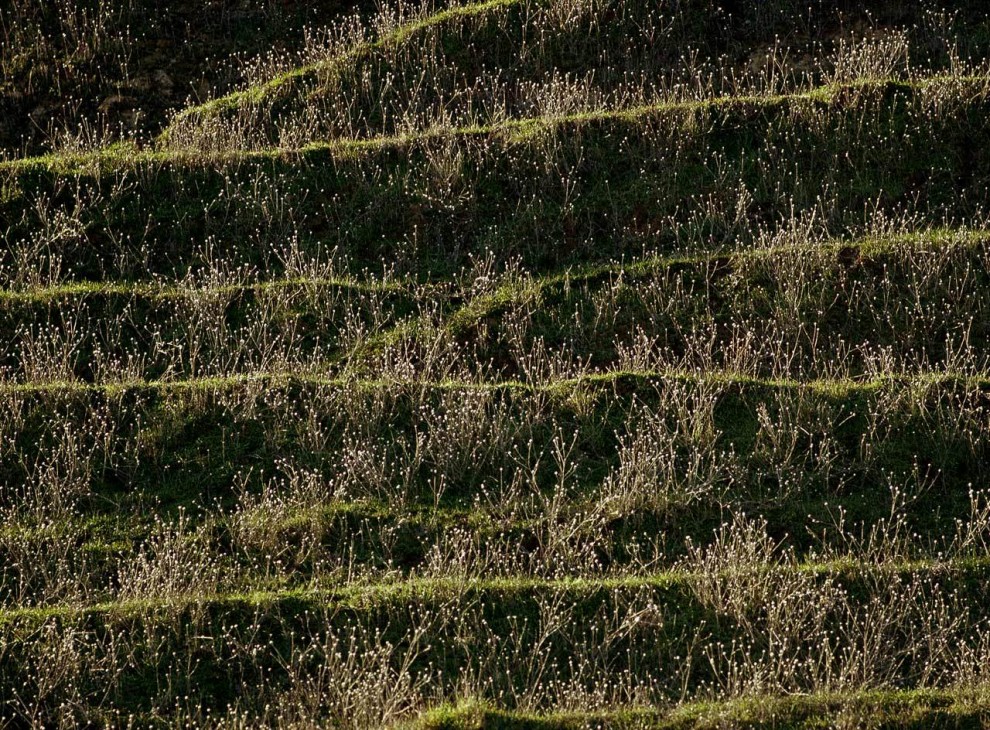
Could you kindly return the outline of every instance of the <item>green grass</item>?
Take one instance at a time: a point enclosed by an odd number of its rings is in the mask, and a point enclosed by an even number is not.
[[[983,727],[989,718],[990,432],[990,158],[987,154],[990,28],[978,3],[955,0],[941,13],[911,6],[684,2],[662,7],[625,0],[505,0],[432,6],[408,15],[362,3],[232,9],[216,54],[271,47],[272,55],[208,66],[204,28],[158,26],[166,15],[147,6],[74,0],[36,12],[21,0],[0,11],[1,104],[11,120],[88,120],[109,89],[146,112],[146,130],[83,130],[92,139],[45,147],[33,132],[15,157],[0,126],[0,417],[0,727],[685,728],[746,727]],[[226,79],[206,103],[141,97],[131,77],[167,67],[177,88]],[[364,13],[331,41],[302,39],[303,21],[340,19],[352,6]]]
[[[381,38],[352,46],[342,55],[320,63],[296,68],[276,76],[263,84],[217,98],[202,104],[185,108],[175,118],[179,120],[194,116],[208,116],[246,104],[257,104],[269,96],[278,94],[284,87],[318,72],[332,71],[366,57],[378,50],[405,42],[409,37],[429,28],[444,24],[454,19],[483,15],[516,5],[520,0],[489,0],[485,2],[457,5],[409,22],[399,25]],[[168,134],[168,128],[163,133],[163,139],[167,142]]]
[[[981,727],[990,709],[982,692],[962,689],[955,691],[908,690],[904,691],[865,691],[797,696],[743,698],[719,702],[686,702],[666,710],[633,707],[602,712],[587,711],[559,712],[545,714],[504,711],[481,702],[466,701],[458,705],[436,708],[410,723],[408,727],[445,729],[466,728],[525,728],[529,730],[599,727],[616,728],[654,728],[658,730],[735,727],[812,728],[833,726],[842,722],[867,723],[874,727],[893,728],[952,727]]]
[[[136,166],[155,165],[202,166],[230,165],[259,160],[319,161],[328,158],[346,159],[391,149],[400,150],[438,138],[501,137],[512,143],[524,143],[552,131],[608,122],[633,123],[676,116],[690,118],[706,112],[716,113],[723,110],[800,109],[802,104],[830,106],[849,92],[881,91],[887,93],[923,94],[927,89],[951,84],[975,92],[976,97],[982,96],[990,77],[976,76],[933,76],[909,80],[864,78],[841,83],[827,84],[808,90],[784,94],[722,96],[709,99],[664,102],[621,109],[592,110],[563,115],[514,119],[491,125],[433,129],[418,133],[362,139],[341,139],[307,143],[303,147],[237,150],[214,155],[193,150],[173,149],[161,143],[158,148],[144,149],[123,143],[84,153],[54,153],[42,156],[0,161],[0,172],[17,173],[49,172],[59,176],[100,175]],[[235,106],[242,100],[250,100],[280,86],[298,74],[293,73],[256,89],[242,92],[190,109],[187,113],[207,113]],[[498,0],[483,5],[508,5],[512,0]]]
[[[196,608],[204,608],[242,612],[259,608],[272,609],[281,605],[333,612],[346,609],[374,612],[382,606],[441,602],[463,596],[491,596],[494,601],[512,596],[526,598],[541,594],[569,596],[576,600],[591,596],[604,596],[614,592],[633,593],[641,589],[664,594],[672,606],[685,598],[682,590],[701,575],[681,570],[671,570],[666,572],[596,577],[545,578],[525,576],[483,578],[465,577],[411,578],[378,582],[358,581],[333,588],[298,587],[274,590],[262,589],[231,593],[178,595],[174,597],[137,599],[73,606],[40,606],[0,610],[0,623],[37,624],[54,618],[67,619],[102,615],[109,624],[136,616],[152,620],[157,615],[172,615]],[[940,558],[873,564],[846,558],[834,561],[763,567],[737,573],[767,576],[787,572],[803,573],[814,576],[837,577],[853,583],[886,574],[910,578],[932,574],[947,582],[983,581],[990,570],[990,559],[983,557],[945,559]],[[738,572],[729,570],[723,576],[730,577]]]

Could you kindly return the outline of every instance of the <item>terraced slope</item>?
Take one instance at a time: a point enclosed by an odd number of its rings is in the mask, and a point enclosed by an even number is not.
[[[159,119],[160,133],[0,161],[0,718],[9,727],[87,726],[378,727],[983,727],[990,717],[990,495],[984,490],[990,468],[990,77],[987,21],[979,3],[891,8],[889,3],[637,3],[626,0],[498,0],[476,4],[386,8],[343,20],[290,52],[258,63],[253,84]]]

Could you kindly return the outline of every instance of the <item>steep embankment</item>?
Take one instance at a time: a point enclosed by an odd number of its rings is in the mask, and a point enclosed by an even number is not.
[[[0,715],[13,726],[142,725],[500,727],[799,727],[844,725],[980,727],[990,712],[986,668],[990,662],[990,506],[983,490],[990,461],[990,201],[988,24],[973,2],[940,9],[833,3],[633,3],[620,0],[498,0],[475,4],[369,11],[304,44],[278,23],[234,44],[251,50],[278,37],[295,51],[258,65],[252,85],[156,119],[155,134],[0,161],[0,511]],[[302,19],[290,3],[276,17]]]

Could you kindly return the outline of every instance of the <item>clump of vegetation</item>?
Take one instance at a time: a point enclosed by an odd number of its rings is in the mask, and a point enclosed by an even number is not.
[[[16,1],[0,10],[0,149],[0,719],[11,726],[317,727],[977,725],[990,711],[990,616],[985,587],[990,561],[990,219],[988,22],[980,4],[637,2],[626,0],[491,0],[475,3],[177,3]]]

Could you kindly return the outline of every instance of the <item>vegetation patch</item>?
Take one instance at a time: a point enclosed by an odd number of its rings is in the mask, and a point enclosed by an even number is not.
[[[407,3],[90,0],[13,0],[0,9],[0,696],[0,727],[676,728],[983,727],[988,723],[990,647],[990,353],[990,28],[982,3],[515,0]]]

